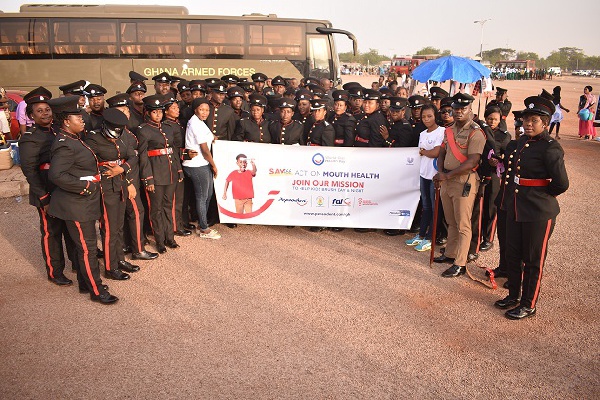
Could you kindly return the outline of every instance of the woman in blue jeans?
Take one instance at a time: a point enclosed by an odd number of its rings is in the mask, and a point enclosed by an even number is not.
[[[431,241],[433,221],[433,212],[435,191],[432,178],[438,172],[433,161],[437,159],[444,136],[444,127],[439,127],[436,122],[437,108],[432,104],[426,104],[421,111],[421,119],[426,129],[420,133],[419,142],[419,153],[421,157],[420,166],[420,186],[422,206],[422,215],[419,232],[414,238],[408,239],[405,243],[410,246],[415,246],[415,250],[420,251],[429,251],[431,248]]]
[[[204,122],[208,117],[210,110],[209,101],[205,98],[197,98],[192,103],[192,107],[194,114],[188,123],[186,131],[186,149],[196,153],[200,153],[203,157],[194,157],[190,160],[183,161],[183,166],[185,174],[190,178],[194,186],[198,216],[198,233],[201,238],[218,239],[222,236],[214,229],[209,229],[207,221],[207,211],[209,202],[213,192],[213,188],[214,184],[213,180],[217,175],[217,168],[211,154],[211,149],[214,138],[213,134]]]

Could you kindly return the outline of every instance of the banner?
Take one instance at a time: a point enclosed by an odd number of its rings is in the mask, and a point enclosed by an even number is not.
[[[215,183],[215,192],[219,207],[220,221],[224,223],[238,223],[272,225],[396,229],[410,229],[420,197],[419,156],[417,148],[357,148],[302,146],[292,146],[224,141],[217,140],[212,147],[218,173]]]

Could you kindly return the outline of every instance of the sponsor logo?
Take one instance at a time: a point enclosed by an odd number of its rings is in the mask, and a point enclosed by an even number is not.
[[[376,206],[379,204],[376,202],[371,201],[373,200],[360,198],[358,200],[358,205],[359,207],[366,206]]]
[[[269,171],[269,175],[272,176],[289,176],[293,175],[293,171],[291,169],[287,168],[270,168]]]
[[[279,202],[288,203],[295,203],[299,205],[300,206],[304,206],[308,204],[308,200],[303,198],[284,198],[280,197],[278,200]]]
[[[388,213],[391,215],[396,216],[410,216],[411,214],[410,210],[392,210]]]
[[[312,160],[312,161],[315,165],[319,166],[323,164],[325,160],[325,158],[321,153],[317,153],[313,155]]]
[[[322,196],[318,196],[316,199],[316,206],[319,207],[324,207],[325,205],[325,200]]]
[[[415,159],[412,157],[407,157],[406,161],[406,165],[414,165],[414,163]]]
[[[352,204],[351,199],[347,198],[341,199],[334,199],[336,198],[332,199],[332,206],[351,206]]]

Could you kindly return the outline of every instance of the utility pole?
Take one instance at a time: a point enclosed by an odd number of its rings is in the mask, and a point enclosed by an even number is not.
[[[479,55],[481,60],[482,62],[483,60],[483,54],[482,56],[483,50],[483,31],[484,25],[486,22],[492,20],[490,19],[486,19],[482,20],[477,20],[473,22],[475,23],[479,23],[481,26],[481,32],[480,51]]]

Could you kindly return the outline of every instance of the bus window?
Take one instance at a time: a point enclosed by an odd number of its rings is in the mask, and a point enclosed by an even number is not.
[[[173,58],[182,54],[182,35],[181,24],[177,22],[123,22],[121,25],[121,53],[125,55],[138,56],[145,56],[163,58]]]
[[[117,39],[116,22],[112,21],[86,21],[78,20],[76,21],[62,21],[53,23],[54,39],[55,44],[54,49],[56,54],[91,54],[116,55],[117,48],[116,45]]]
[[[311,35],[308,37],[309,41],[308,49],[309,55],[309,76],[320,77],[330,77],[330,67],[329,63],[330,59],[329,54],[329,44],[326,36],[316,35]]]
[[[268,55],[272,56],[276,55],[280,56],[303,57],[302,50],[304,33],[301,26],[283,25],[276,25],[267,24],[263,25],[249,25],[249,55]]]
[[[22,20],[17,19],[13,20],[3,20],[0,24],[0,55],[24,55],[45,54],[49,54],[48,37],[48,25],[46,21],[40,21],[33,19],[24,19]]]
[[[244,28],[243,24],[227,23],[222,24],[218,23],[188,23],[186,27],[187,39],[186,52],[191,55],[231,55],[242,56],[244,53]]]

